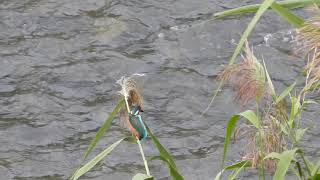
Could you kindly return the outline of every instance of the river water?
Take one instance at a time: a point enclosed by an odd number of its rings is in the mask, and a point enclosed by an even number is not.
[[[67,179],[81,161],[84,151],[94,135],[116,103],[116,95],[119,88],[115,83],[121,76],[144,72],[143,83],[143,93],[146,105],[143,117],[162,143],[174,155],[178,168],[186,179],[194,180],[211,179],[218,173],[222,151],[226,122],[231,115],[240,111],[240,107],[233,102],[233,95],[231,87],[226,87],[205,116],[199,116],[209,103],[213,91],[218,85],[215,78],[227,63],[243,30],[252,16],[235,17],[224,20],[212,20],[211,15],[215,12],[257,2],[252,0],[205,0],[201,1],[185,0],[0,0],[0,179],[35,180],[39,179],[52,180]],[[271,75],[279,91],[293,82],[298,75],[303,62],[293,56],[286,40],[280,33],[279,37],[272,35],[292,29],[273,13],[268,13],[262,19],[251,39],[255,52],[265,59]],[[129,143],[123,143],[110,155],[82,179],[102,180],[129,179],[138,172],[145,172],[137,146]],[[111,143],[129,134],[119,124],[117,119],[95,151],[95,155]],[[159,179],[170,179],[166,166],[159,161],[149,162],[152,174]],[[320,131],[315,128],[304,140],[307,144],[306,148],[316,156],[320,146],[316,141]],[[146,156],[158,155],[150,140],[143,142]],[[308,124],[319,115],[316,108],[308,110],[305,119]],[[231,151],[228,163],[239,159],[238,144]],[[266,44],[265,37],[269,38]]]

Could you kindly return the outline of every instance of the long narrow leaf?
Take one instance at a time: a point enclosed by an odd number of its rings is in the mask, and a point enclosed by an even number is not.
[[[122,98],[117,104],[113,110],[110,114],[109,116],[102,126],[97,132],[94,139],[90,142],[90,144],[87,149],[84,156],[84,161],[92,151],[96,145],[98,141],[102,138],[108,128],[110,127],[113,120],[113,119],[125,103],[124,98]]]
[[[226,169],[222,169],[216,176],[214,180],[220,180],[222,175],[225,170]]]
[[[315,175],[319,173],[320,165],[320,159],[313,168],[311,173],[312,175],[313,176],[317,176]]]
[[[249,36],[252,31],[257,23],[260,19],[261,17],[265,12],[272,4],[275,0],[264,0],[264,1],[259,8],[257,12],[247,27],[242,36],[229,62],[229,66],[230,65],[234,63],[242,48],[246,40]]]
[[[146,125],[148,133],[150,136],[154,144],[157,148],[159,152],[162,157],[167,159],[167,161],[172,167],[176,168],[176,165],[173,159],[173,158],[167,150],[165,149],[157,138],[152,132],[147,125]]]
[[[292,90],[296,84],[297,83],[294,83],[288,87],[280,94],[278,98],[277,98],[275,103],[277,104],[281,101],[288,95],[289,95],[289,94]]]
[[[293,128],[295,126],[295,122],[294,121],[297,116],[298,116],[301,109],[301,105],[299,100],[294,96],[292,96],[291,99],[291,110],[289,122],[288,122],[291,128]]]
[[[240,116],[238,115],[233,115],[229,120],[227,126],[225,138],[224,145],[224,147],[222,161],[222,167],[224,166],[224,162],[227,154],[228,149],[232,135],[237,122],[239,120]]]
[[[271,153],[264,158],[266,159],[271,158],[275,158],[280,160],[278,161],[276,171],[273,177],[273,180],[281,180],[285,179],[285,176],[288,169],[291,164],[291,161],[293,161],[296,153],[298,151],[297,147],[296,149],[290,150],[285,151],[280,154],[276,153]]]
[[[216,175],[215,180],[220,180],[222,175],[225,170],[231,170],[238,169],[242,167],[251,167],[252,165],[251,161],[245,160],[243,161],[241,161],[236,163],[223,168],[220,172]]]
[[[222,161],[222,167],[224,166],[224,162],[227,155],[228,147],[230,143],[231,138],[237,122],[241,116],[242,116],[258,129],[262,128],[261,127],[261,122],[260,120],[253,111],[249,110],[248,110],[246,111],[245,111],[236,115],[233,115],[229,120],[227,124],[227,126],[225,138],[223,154]]]
[[[73,176],[72,180],[76,180],[90,170],[99,162],[106,156],[117,146],[126,138],[124,138],[116,142],[111,145],[106,149],[99,154],[90,161],[84,165],[84,166],[77,170]]]
[[[224,17],[236,15],[248,13],[253,13],[257,12],[261,5],[262,4],[253,4],[255,5],[250,5],[244,6],[237,8],[228,10],[221,12],[215,13],[213,16],[216,18],[224,18]],[[316,2],[314,0],[287,0],[278,2],[277,3],[283,7],[288,9],[292,9],[304,7],[312,4]],[[318,2],[315,3],[319,4],[318,3]]]
[[[251,110],[246,110],[248,111],[245,111],[239,114],[240,115],[244,117],[250,122],[258,129],[262,128],[261,127],[261,122],[257,115]]]
[[[269,74],[267,69],[266,66],[265,62],[263,59],[263,64],[266,75],[268,85],[270,89],[273,100],[274,99],[276,98],[276,94],[275,89]]]
[[[233,173],[228,177],[228,180],[233,180],[237,178],[239,174],[244,168],[246,166],[247,162],[244,163],[244,164]]]
[[[304,20],[298,16],[291,12],[289,10],[275,2],[271,5],[271,8],[279,15],[288,22],[297,28],[301,27],[304,23]]]
[[[167,165],[170,171],[170,173],[171,177],[175,180],[184,180],[183,176],[178,172],[176,168],[171,165],[168,161],[169,160],[161,156],[156,156],[152,158],[151,159],[151,160],[155,160],[156,159],[164,161]]]
[[[173,158],[170,154],[162,145],[155,135],[152,132],[147,125],[146,125],[148,133],[150,136],[153,142],[153,143],[157,148],[160,154],[159,159],[160,159],[167,163],[168,166],[170,170],[170,173],[173,179],[176,180],[182,180],[184,179],[182,175],[178,172],[176,165]]]
[[[245,160],[238,162],[234,164],[228,166],[223,169],[228,170],[232,170],[240,168],[243,166],[246,167],[251,167],[252,165],[251,161]]]

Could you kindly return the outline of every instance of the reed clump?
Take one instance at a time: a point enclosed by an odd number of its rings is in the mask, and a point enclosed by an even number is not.
[[[255,108],[238,114],[234,116],[228,121],[224,151],[223,164],[227,152],[231,136],[235,128],[236,121],[242,117],[249,122],[235,131],[237,136],[242,133],[247,140],[247,145],[245,149],[245,153],[240,163],[236,163],[238,171],[246,167],[250,167],[257,168],[259,172],[259,178],[265,179],[267,171],[273,173],[273,179],[284,179],[289,167],[296,174],[299,179],[316,179],[320,177],[320,162],[313,162],[307,159],[304,149],[300,142],[304,134],[309,129],[301,126],[301,115],[304,111],[307,104],[315,102],[306,98],[308,93],[319,90],[320,84],[320,18],[313,18],[307,22],[302,27],[298,29],[297,41],[302,45],[298,52],[304,54],[306,58],[306,66],[300,70],[304,72],[305,84],[301,87],[295,87],[295,83],[288,87],[278,95],[275,91],[271,79],[265,66],[262,65],[253,54],[248,45],[244,48],[245,55],[242,62],[229,66],[221,73],[220,80],[229,82],[234,86],[235,92],[235,101],[244,106],[249,102],[255,100]],[[269,96],[269,98],[264,98],[265,102],[261,103],[262,96]],[[226,169],[230,168],[230,166],[223,168],[222,172]],[[287,99],[292,103],[288,104]]]

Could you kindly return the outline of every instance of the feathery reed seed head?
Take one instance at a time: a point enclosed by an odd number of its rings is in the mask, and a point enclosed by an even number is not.
[[[248,43],[246,43],[245,54],[243,57],[243,61],[237,64],[231,65],[226,68],[219,76],[219,79],[223,81],[227,81],[231,82],[234,86],[235,92],[236,90],[235,101],[236,101],[243,105],[247,104],[250,101],[254,99],[258,101],[263,94],[265,89],[266,79],[266,75],[263,67],[256,58],[253,53],[249,47]]]

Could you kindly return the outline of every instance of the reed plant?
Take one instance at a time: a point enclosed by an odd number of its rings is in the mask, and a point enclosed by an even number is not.
[[[121,87],[119,93],[121,97],[117,104],[109,115],[109,116],[101,127],[100,127],[95,136],[91,141],[85,152],[82,165],[75,171],[70,180],[76,180],[92,169],[93,167],[101,161],[108,155],[121,143],[126,140],[132,142],[137,143],[140,151],[145,168],[146,172],[144,173],[138,173],[132,177],[133,180],[149,180],[154,178],[150,173],[148,163],[143,150],[141,140],[145,140],[147,135],[149,135],[153,143],[158,150],[160,155],[150,157],[149,160],[161,160],[166,163],[170,171],[171,179],[178,180],[183,180],[183,176],[178,171],[172,155],[167,151],[144,121],[142,121],[141,115],[133,117],[138,118],[137,121],[133,121],[132,107],[139,107],[139,111],[143,112],[143,98],[141,94],[137,84],[133,77],[123,77],[117,82]],[[104,150],[89,161],[87,161],[88,156],[90,155],[98,142],[102,139],[106,132],[110,127],[113,120],[118,114],[132,134],[132,136],[126,137],[119,140],[112,144]],[[138,114],[140,113],[136,112]]]
[[[248,103],[255,104],[254,110],[248,110],[232,116],[228,121],[225,138],[221,171],[217,174],[216,179],[220,179],[223,173],[227,170],[234,170],[227,179],[235,179],[243,169],[249,167],[258,169],[259,175],[259,179],[266,179],[267,174],[272,174],[274,180],[284,180],[289,169],[299,180],[315,180],[320,179],[320,160],[316,161],[310,161],[307,157],[306,151],[301,143],[304,134],[308,131],[308,127],[303,127],[301,114],[305,111],[305,107],[316,102],[307,98],[309,93],[319,90],[320,86],[320,42],[318,38],[320,37],[320,18],[312,18],[304,23],[298,30],[297,42],[302,46],[298,51],[306,60],[305,66],[301,71],[304,75],[304,83],[302,87],[296,87],[296,83],[294,83],[279,94],[277,94],[263,60],[258,60],[248,45],[245,46],[245,55],[242,61],[227,67],[220,75],[220,80],[231,83],[235,90],[235,100],[245,107]],[[241,161],[229,166],[224,166],[231,139],[234,132],[238,135],[244,133],[247,141],[246,153],[241,157]],[[236,125],[240,118],[247,121],[244,128],[236,129]],[[288,99],[290,103],[286,103]]]

